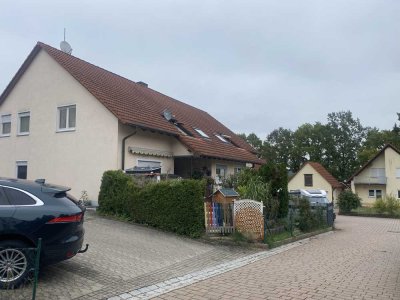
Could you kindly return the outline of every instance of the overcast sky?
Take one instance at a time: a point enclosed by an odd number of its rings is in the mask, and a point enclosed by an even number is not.
[[[83,1],[34,1],[0,0],[0,91],[5,88],[38,40],[58,48],[63,38],[63,28],[67,28],[67,40],[73,48],[73,55],[133,80],[147,82],[151,88],[207,111],[235,132],[257,133],[262,139],[275,128],[282,127],[294,129],[306,122],[325,121],[328,113],[348,109],[366,125],[386,129],[391,128],[396,120],[396,111],[400,112],[400,0],[290,1],[215,0],[135,1]]]

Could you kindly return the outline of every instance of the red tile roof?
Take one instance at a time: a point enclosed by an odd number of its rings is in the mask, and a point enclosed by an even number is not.
[[[320,163],[316,162],[312,162],[308,161],[303,165],[299,171],[307,165],[309,165],[317,171],[333,188],[341,188],[342,186],[342,184],[334,177],[330,174],[328,170],[325,169]],[[293,175],[292,179],[294,177]]]
[[[43,49],[109,110],[124,124],[158,131],[176,136],[185,145],[193,152],[200,156],[261,164],[266,162],[258,158],[255,151],[251,146],[206,112],[160,93],[156,91],[82,60],[38,41],[38,43],[0,97],[0,106],[39,51]],[[193,137],[183,135],[176,126],[163,117],[163,111],[166,109],[170,110],[176,119]],[[216,133],[230,136],[231,143],[224,143],[215,136]],[[199,128],[207,134],[211,139],[201,138],[194,128]]]

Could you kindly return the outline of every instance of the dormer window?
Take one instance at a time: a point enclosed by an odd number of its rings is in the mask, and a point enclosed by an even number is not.
[[[209,138],[209,137],[205,132],[198,128],[194,128],[194,129],[201,137],[205,138]]]
[[[223,136],[219,134],[215,134],[216,137],[220,140],[225,143],[229,143],[229,141],[223,137]]]

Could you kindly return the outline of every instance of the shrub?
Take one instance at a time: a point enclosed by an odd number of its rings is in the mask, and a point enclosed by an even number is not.
[[[200,236],[204,230],[204,218],[203,195],[205,188],[205,181],[193,180],[175,180],[163,181],[159,183],[149,183],[139,188],[129,176],[120,171],[106,171],[103,176],[99,197],[99,211],[105,213],[126,216],[136,222],[142,223],[180,234],[196,237]]]
[[[315,225],[315,219],[313,213],[312,213],[309,201],[305,198],[301,198],[299,201],[299,214],[298,218],[299,224],[298,226],[301,231],[306,232],[312,230]]]
[[[373,206],[376,211],[377,212],[382,214],[383,213],[386,211],[386,203],[383,198],[378,198],[373,205]]]
[[[198,237],[204,232],[204,211],[203,196],[205,185],[205,181],[193,180],[182,180],[178,181],[165,181],[158,183],[149,184],[140,191],[140,198],[134,199],[130,202],[129,211],[131,216],[135,221],[148,224],[152,226],[175,232],[179,234],[188,235],[194,237]]]
[[[393,215],[399,211],[400,205],[399,200],[397,200],[394,196],[390,195],[389,195],[387,196],[386,196],[384,200],[385,200],[386,204],[386,211],[387,211],[389,215]]]
[[[121,215],[126,215],[127,213],[126,207],[128,199],[132,197],[132,194],[137,194],[137,189],[135,185],[130,177],[119,170],[120,171],[107,171],[103,174],[98,201],[99,201],[99,211],[103,213]]]
[[[263,182],[261,177],[255,176],[250,178],[245,186],[238,187],[239,192],[242,198],[253,199],[251,200],[262,201],[265,206],[266,210],[266,216],[269,220],[277,218],[279,207],[279,203],[277,198],[272,197],[271,192],[270,183]]]
[[[361,198],[356,194],[351,191],[351,190],[348,189],[343,191],[339,194],[338,201],[339,211],[342,212],[351,212],[352,209],[355,209],[361,206]]]

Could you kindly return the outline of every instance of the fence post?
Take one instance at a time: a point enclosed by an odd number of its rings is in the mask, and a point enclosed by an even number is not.
[[[34,267],[34,283],[32,296],[32,300],[35,300],[36,298],[36,293],[37,285],[39,270],[40,256],[42,243],[42,239],[40,238],[39,237],[36,252]]]

